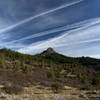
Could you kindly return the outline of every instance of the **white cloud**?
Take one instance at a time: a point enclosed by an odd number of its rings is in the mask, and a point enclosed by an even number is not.
[[[66,31],[61,34],[63,34],[66,33],[69,30],[73,31],[73,30],[70,30],[74,28],[75,29],[76,28],[77,31],[77,28],[81,28],[82,27],[84,29],[84,28],[88,28],[90,26],[98,24],[100,22],[100,18],[93,18],[93,19],[89,19],[90,20],[80,21],[80,22],[69,25],[66,25],[67,26],[59,27],[59,28],[56,28],[51,30],[48,30],[48,31],[43,31],[43,32],[35,33],[33,35],[27,36],[17,40],[11,41],[11,42],[8,42],[6,44],[12,44],[12,43],[16,43],[16,42],[22,42],[23,40],[25,41],[25,40],[27,40],[27,39],[33,39],[41,36],[45,36],[45,35],[54,34],[55,32]],[[53,19],[54,21],[55,19]],[[68,33],[70,33],[69,31]],[[41,26],[41,24],[40,25]],[[90,30],[90,31],[92,31]],[[47,18],[48,19],[48,18]],[[43,25],[44,26],[44,25]],[[75,30],[74,30],[75,31]]]
[[[89,42],[90,44],[92,43],[99,42],[100,40],[100,18],[96,18],[98,19],[93,20],[95,19],[84,21],[86,23],[82,23],[82,22],[78,24],[77,25],[78,28],[74,29],[73,29],[69,31],[64,32],[63,35],[60,36],[55,38],[44,41],[39,41],[41,42],[34,43],[29,46],[25,48],[20,49],[17,51],[25,53],[32,53],[30,54],[34,53],[34,49],[35,50],[39,52],[49,47],[53,47],[54,48],[58,51],[61,51],[63,54],[68,55],[66,54],[73,56],[83,56],[81,55],[89,56],[91,55],[92,57],[92,53],[95,53],[95,56],[98,50],[99,50],[98,46],[92,45],[93,46],[88,46]],[[95,52],[91,50],[97,50]],[[59,48],[58,50],[56,49]],[[78,26],[79,24],[79,28]],[[95,49],[94,48],[95,46]],[[90,50],[92,51],[89,51]]]
[[[0,32],[1,33],[8,31],[15,28],[15,27],[19,27],[18,26],[26,23],[37,18],[41,16],[43,16],[50,13],[57,11],[66,7],[68,7],[79,3],[83,1],[84,0],[79,0],[74,2],[68,3],[66,4],[58,7],[54,9],[52,9],[48,11],[38,14],[29,18],[23,20],[17,23],[7,27],[8,28],[1,29]]]

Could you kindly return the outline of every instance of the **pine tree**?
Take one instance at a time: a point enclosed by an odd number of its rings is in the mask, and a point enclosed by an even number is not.
[[[1,62],[1,67],[4,69],[6,69],[6,64],[5,59],[3,55],[1,55],[1,60],[0,58]]]
[[[44,60],[42,60],[41,67],[44,68],[45,67]]]

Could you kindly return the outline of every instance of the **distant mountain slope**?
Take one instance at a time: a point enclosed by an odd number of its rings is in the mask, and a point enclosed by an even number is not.
[[[56,52],[57,51],[53,50],[53,48],[48,48],[48,49],[44,51],[40,54],[36,55],[32,55],[22,54],[11,50],[5,49],[1,49],[0,52],[1,56],[2,54],[6,56],[13,57],[13,59],[21,59],[19,60],[23,59],[27,59],[28,60],[29,58],[30,62],[32,60],[36,60],[41,62],[43,60],[50,62],[51,61],[55,63],[66,64],[66,63],[71,64],[76,64],[76,63],[81,65],[86,66],[90,68],[92,68],[96,70],[100,70],[100,59],[97,59],[89,57],[71,57],[65,56]]]
[[[71,57],[65,56],[56,52],[51,48],[48,48],[52,50],[51,51],[50,53],[48,49],[40,54],[41,55],[45,56],[46,59],[50,59],[54,61],[55,62],[64,63],[68,63],[73,64],[77,63],[82,65],[85,66],[96,69],[96,70],[100,70],[100,59],[93,58],[89,57],[83,57],[85,56],[81,57]]]

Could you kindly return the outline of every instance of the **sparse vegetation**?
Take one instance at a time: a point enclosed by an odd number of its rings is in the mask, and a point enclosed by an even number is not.
[[[44,81],[42,80],[48,81],[48,80],[52,82],[52,81],[56,81],[58,80],[65,84],[70,85],[77,87],[77,84],[73,84],[75,80],[76,81],[78,81],[75,83],[79,83],[81,88],[82,85],[88,86],[89,85],[95,87],[95,86],[99,88],[100,88],[100,59],[96,59],[88,57],[81,57],[77,58],[71,57],[67,57],[57,53],[52,50],[52,51],[49,55],[49,49],[47,54],[46,51],[43,53],[35,55],[31,55],[23,54],[7,49],[1,49],[0,52],[0,68],[1,70],[5,70],[5,74],[6,72],[7,71],[11,71],[11,74],[14,70],[14,72],[19,73],[19,72],[22,73],[23,79],[23,80],[26,79],[23,74],[30,75],[27,80],[29,80],[30,82],[30,83],[25,81],[26,83],[31,84],[35,78],[33,77],[37,77],[38,75],[38,78],[36,78],[38,81],[39,82]],[[12,77],[14,75],[11,75],[11,79]],[[2,78],[2,75],[1,76]],[[8,79],[9,81],[9,78]],[[68,80],[70,81],[67,81]]]
[[[92,80],[91,84],[94,85],[100,85],[100,80],[96,79],[92,79]]]
[[[64,89],[63,85],[61,83],[55,82],[57,83],[52,84],[52,86],[51,86],[54,92],[56,92],[56,93],[62,90],[63,89]]]
[[[13,86],[5,87],[2,88],[6,93],[11,94],[18,94],[23,92],[24,90],[22,86],[16,85],[11,85]]]
[[[88,82],[88,81],[85,75],[79,74],[78,73],[77,78],[84,84]]]
[[[32,70],[29,66],[25,65],[22,66],[22,71],[25,73],[31,73],[32,71]]]
[[[47,74],[48,78],[55,79],[55,73],[53,69],[52,68],[50,69],[49,70]]]

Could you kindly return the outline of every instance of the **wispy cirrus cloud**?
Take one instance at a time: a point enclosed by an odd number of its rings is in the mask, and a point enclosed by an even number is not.
[[[64,8],[67,7],[74,5],[83,1],[84,0],[77,0],[77,1],[69,3],[66,4],[56,8],[50,10],[36,15],[23,20],[17,23],[6,28],[0,30],[0,33],[2,33],[10,30],[18,26],[28,22],[37,18],[44,15],[55,12],[56,11]]]
[[[83,55],[92,56],[93,51],[92,50],[92,49],[95,50],[96,50],[96,51],[94,52],[97,53],[96,47],[95,49],[95,45],[97,47],[98,44],[94,45],[92,45],[92,43],[97,42],[99,42],[100,40],[100,18],[96,18],[96,19],[87,20],[86,22],[86,20],[82,22],[76,24],[76,26],[74,25],[72,25],[74,29],[68,30],[70,31],[65,31],[63,35],[56,37],[55,38],[44,41],[39,41],[41,42],[34,43],[29,46],[25,48],[20,49],[18,50],[19,52],[28,53],[30,52],[31,54],[35,52],[32,52],[35,50],[39,52],[40,51],[49,47],[53,47],[54,48],[58,51],[60,52],[60,49],[64,54],[69,55],[69,54],[74,56]],[[89,49],[91,49],[90,54],[85,52]],[[64,47],[66,51],[63,51],[63,50],[62,48]],[[59,48],[59,50],[56,49]],[[74,50],[74,51],[72,50],[73,48]]]
[[[69,25],[63,26],[64,27],[55,28],[50,30],[37,33],[35,33],[33,34],[20,39],[9,42],[5,43],[8,44],[10,44],[18,42],[24,41],[28,39],[32,39],[36,38],[47,35],[52,34],[54,34],[56,32],[66,31],[62,33],[59,35],[66,33],[66,32],[71,33],[67,31],[69,30],[74,31],[71,29],[75,29],[79,28],[77,29],[82,28],[87,28],[93,25],[95,25],[99,23],[100,23],[100,18],[94,18],[92,19],[91,19],[83,21]]]

